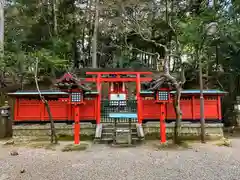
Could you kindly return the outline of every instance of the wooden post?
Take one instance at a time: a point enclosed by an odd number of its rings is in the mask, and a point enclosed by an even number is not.
[[[128,144],[131,145],[132,143],[132,131],[131,118],[128,118],[129,124],[129,130],[128,134],[129,132],[128,137]]]
[[[161,103],[160,106],[160,113],[161,111],[160,120],[160,136],[161,138],[160,143],[165,143],[166,141],[166,126],[164,120],[165,122],[165,112],[164,103]]]
[[[221,98],[218,94],[217,98],[217,102],[218,112],[218,120],[222,120],[221,107]]]
[[[14,120],[18,119],[18,116],[19,112],[18,114],[19,110],[19,98],[15,97],[14,111],[13,118]]]
[[[75,124],[74,131],[74,142],[75,144],[79,144],[80,142],[80,124],[79,120],[80,122],[79,116],[80,118],[79,113],[79,104],[75,104],[74,107],[74,120]]]
[[[195,97],[193,94],[192,99],[192,120],[195,120],[196,119],[195,114],[196,114],[195,109],[196,106],[195,101]]]
[[[68,119],[67,118],[68,121],[73,120],[72,117],[72,107],[71,100],[71,96],[68,97],[68,102],[67,106],[68,108],[67,117]]]
[[[101,74],[98,74],[97,79],[97,89],[98,93],[97,102],[97,115],[96,124],[100,124],[101,118],[101,82],[100,77],[101,79]]]
[[[136,89],[137,103],[137,111],[138,123],[141,124],[142,124],[142,111],[141,107],[142,109],[140,94],[141,86],[140,75],[141,74],[137,73],[136,85]]]

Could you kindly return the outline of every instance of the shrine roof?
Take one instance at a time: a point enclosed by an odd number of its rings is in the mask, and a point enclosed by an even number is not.
[[[203,94],[227,94],[227,92],[219,90],[212,89],[210,90],[203,90]],[[187,90],[183,90],[182,89],[181,94],[200,94],[200,90],[198,89],[188,89]],[[151,94],[155,92],[152,91],[144,90],[139,92],[142,94]],[[175,91],[170,91],[171,94],[175,94],[177,92]]]
[[[8,93],[8,95],[37,95],[40,93],[36,90],[24,90],[20,91],[17,91],[12,93]],[[58,90],[40,90],[41,94],[44,95],[65,95],[69,94],[67,92],[63,92]]]
[[[227,92],[219,90],[213,89],[209,89],[211,90],[203,90],[203,94],[226,94]],[[200,94],[200,90],[198,89],[189,89],[187,90],[182,90],[181,93],[184,94]],[[173,94],[177,92],[176,91],[172,91],[169,93]]]
[[[155,93],[153,91],[144,90],[139,92],[141,93],[139,94],[150,94]]]
[[[20,90],[22,91],[17,91],[12,93],[8,93],[8,95],[39,95],[39,92],[36,90]],[[40,90],[41,94],[44,95],[68,95],[69,93],[58,90]],[[90,92],[85,92],[85,94],[98,94],[98,92],[96,91],[88,91]]]
[[[85,92],[85,94],[98,94],[98,92],[96,91],[88,91],[90,92]]]

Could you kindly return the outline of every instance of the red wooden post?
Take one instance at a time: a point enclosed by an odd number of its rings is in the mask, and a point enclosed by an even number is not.
[[[79,115],[79,104],[75,104],[74,107],[74,119],[75,123],[74,132],[74,142],[75,144],[79,144],[80,142],[80,124],[79,120],[80,122]]]
[[[98,93],[97,102],[97,115],[96,124],[100,124],[101,118],[101,74],[98,74],[97,77],[97,89]]]
[[[142,108],[140,94],[141,86],[140,75],[138,72],[136,76],[137,80],[136,78],[136,89],[137,105],[137,111],[138,123],[141,124],[142,124]]]
[[[193,94],[192,99],[192,120],[195,120],[195,113],[196,115],[195,110],[196,105],[195,102],[195,96]]]
[[[68,120],[69,122],[72,118],[72,107],[71,100],[71,96],[69,96],[68,99],[68,109],[67,114]]]
[[[221,98],[218,94],[217,98],[217,102],[218,112],[218,120],[221,120],[222,119],[221,108]]]
[[[165,143],[166,141],[166,126],[164,121],[165,119],[165,112],[164,103],[161,103],[160,106],[160,113],[161,111],[160,120],[160,136],[161,138],[160,143]]]

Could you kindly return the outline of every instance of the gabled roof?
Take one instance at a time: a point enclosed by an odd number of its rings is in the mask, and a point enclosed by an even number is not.
[[[22,91],[17,91],[12,93],[8,93],[8,95],[16,95],[14,96],[19,95],[39,95],[39,92],[36,90],[20,90]],[[43,95],[68,95],[68,93],[67,92],[63,92],[58,90],[40,90],[40,93]]]
[[[227,94],[227,92],[215,89],[212,89],[208,90],[203,90],[203,94]],[[184,94],[200,94],[200,90],[198,89],[189,89],[187,90],[182,90],[181,93]],[[172,91],[169,93],[174,94],[176,93],[176,91]]]
[[[222,94],[227,94],[227,92],[219,90],[213,89],[209,90],[203,90],[203,94],[220,94],[224,95]],[[182,89],[181,94],[200,94],[200,90],[198,89],[185,89],[187,90],[183,90]],[[155,92],[153,91],[144,90],[144,91],[139,92],[142,94],[152,94]],[[175,91],[170,91],[171,94],[175,94],[177,92]]]
[[[65,73],[61,78],[56,80],[56,83],[58,83],[66,81],[73,81],[73,77],[71,73],[67,72],[69,73]]]
[[[39,92],[36,90],[19,90],[21,91],[17,91],[12,93],[8,93],[9,96],[21,96],[23,95],[28,96],[35,95],[39,95]],[[69,95],[69,93],[68,92],[64,92],[59,90],[40,90],[40,93],[43,95],[49,96],[52,95]],[[90,94],[94,95],[99,93],[95,91],[90,91],[92,92],[85,92],[85,94]]]
[[[74,77],[75,76],[68,72],[64,74],[61,78],[56,80],[56,86],[58,86],[62,83],[64,83],[65,86],[67,82],[68,83],[70,83],[67,85],[73,85],[77,86],[81,89],[85,91],[90,91],[91,89],[83,84],[81,80],[78,80],[78,78]]]

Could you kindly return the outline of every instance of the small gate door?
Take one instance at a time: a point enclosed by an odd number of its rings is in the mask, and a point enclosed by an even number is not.
[[[112,123],[114,122],[113,118],[110,118],[109,115],[111,113],[136,113],[137,115],[137,101],[135,100],[102,100],[101,103],[101,123]],[[127,123],[128,121],[128,119],[122,119],[122,118],[117,121],[121,121],[123,124],[124,122]],[[133,120],[134,122],[136,121],[137,123],[137,118]]]

